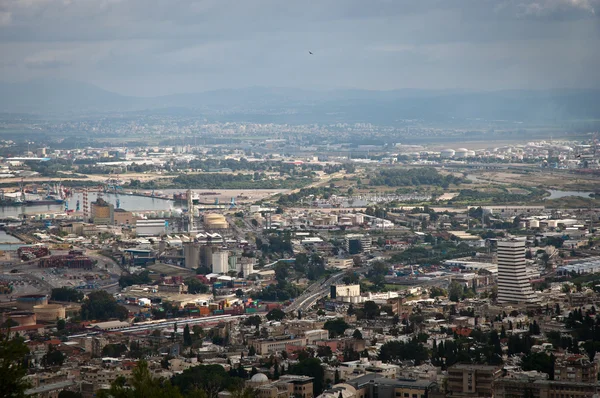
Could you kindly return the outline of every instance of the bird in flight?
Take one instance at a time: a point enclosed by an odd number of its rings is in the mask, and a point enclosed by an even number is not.
[[[313,55],[313,53],[314,52],[308,51],[310,55]]]

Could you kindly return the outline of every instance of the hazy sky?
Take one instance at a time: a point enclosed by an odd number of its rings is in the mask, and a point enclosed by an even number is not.
[[[463,88],[486,89],[575,87],[600,87],[600,0],[235,0],[0,0],[0,80],[17,81],[41,77],[62,77],[93,83],[110,90],[133,95],[152,95],[253,86],[301,87],[321,89],[338,88],[390,89],[399,88]]]

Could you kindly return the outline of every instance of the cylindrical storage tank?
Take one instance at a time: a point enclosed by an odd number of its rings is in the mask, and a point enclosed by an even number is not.
[[[39,294],[32,294],[30,295],[24,295],[17,297],[16,302],[16,307],[20,310],[31,310],[37,305],[44,305],[48,304],[48,299],[47,295]]]
[[[548,227],[551,228],[557,228],[558,226],[558,221],[556,220],[548,220]]]
[[[35,313],[38,321],[49,322],[54,322],[59,319],[65,319],[66,315],[65,307],[60,304],[48,304],[44,305],[37,305],[33,307]]]
[[[454,157],[459,158],[466,158],[468,154],[468,149],[464,148],[460,148],[456,150],[454,154]]]
[[[532,228],[539,228],[540,224],[539,220],[530,220],[529,223],[529,227]]]
[[[443,158],[450,158],[454,157],[455,153],[456,152],[452,149],[448,148],[447,149],[443,149],[440,153],[440,156]]]
[[[29,326],[37,324],[36,318],[36,314],[32,312],[24,311],[13,311],[15,312],[4,313],[2,319],[4,324],[9,318],[19,326]]]

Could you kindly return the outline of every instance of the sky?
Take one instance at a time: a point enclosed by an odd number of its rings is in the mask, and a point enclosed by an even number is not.
[[[42,78],[66,78],[94,84],[105,89],[127,95],[148,96],[258,86],[321,89],[353,88],[379,90],[407,88],[496,90],[509,89],[600,88],[600,0],[196,0],[0,0],[0,81],[14,82]]]

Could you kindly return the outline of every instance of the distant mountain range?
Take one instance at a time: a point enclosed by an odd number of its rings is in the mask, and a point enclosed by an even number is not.
[[[579,121],[600,121],[600,90],[567,89],[561,90],[512,90],[483,92],[452,90],[448,91],[407,89],[386,91],[348,90],[317,91],[288,88],[265,88],[261,87],[212,91],[190,94],[180,94],[148,98],[125,96],[101,89],[93,85],[69,80],[50,80],[45,79],[21,83],[0,83],[0,113],[22,113],[68,115],[139,111],[203,115],[220,120],[242,120],[279,123],[366,122],[385,124],[394,124],[403,119],[417,119],[429,121],[467,120],[472,119],[501,120],[525,123]]]

